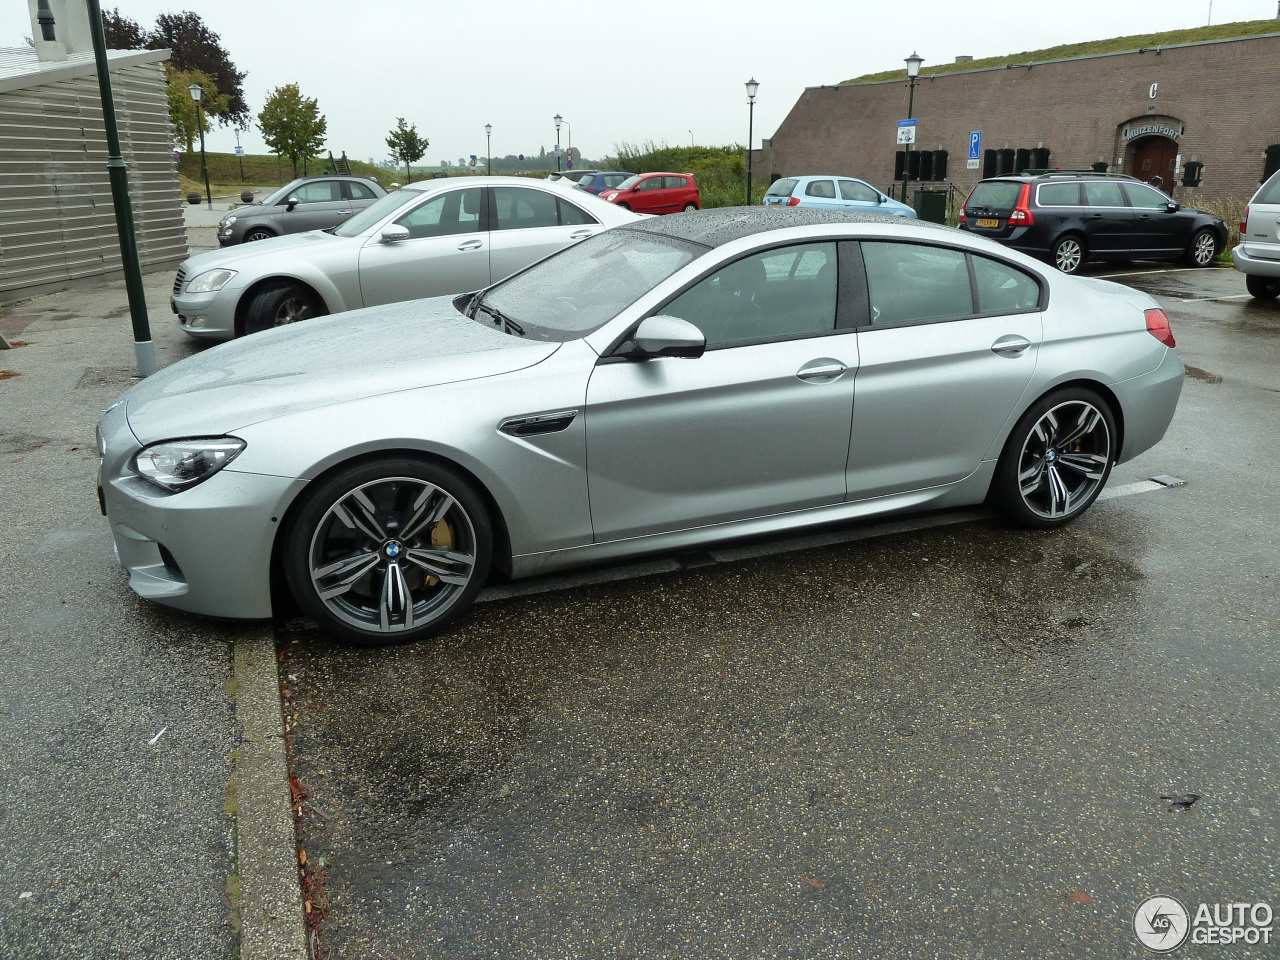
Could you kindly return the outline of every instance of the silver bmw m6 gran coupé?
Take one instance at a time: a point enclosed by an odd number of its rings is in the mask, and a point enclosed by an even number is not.
[[[131,389],[100,421],[100,496],[131,586],[140,596],[187,611],[233,618],[272,616],[272,581],[285,583],[300,606],[331,633],[355,643],[405,642],[434,634],[462,615],[491,573],[516,578],[581,564],[899,511],[992,502],[1016,523],[1052,528],[1077,518],[1097,498],[1113,467],[1158,443],[1173,417],[1184,375],[1167,317],[1152,298],[1106,281],[1070,277],[989,241],[946,228],[882,216],[796,209],[731,208],[636,222],[600,233],[474,294],[392,304],[283,327],[185,359]]]

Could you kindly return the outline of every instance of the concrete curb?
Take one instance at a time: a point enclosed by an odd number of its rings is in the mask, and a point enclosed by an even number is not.
[[[238,632],[235,642],[236,713],[242,739],[236,766],[237,814],[237,866],[240,894],[241,960],[307,960],[306,929],[298,871],[297,847],[282,726],[279,681],[272,635],[268,626]]]

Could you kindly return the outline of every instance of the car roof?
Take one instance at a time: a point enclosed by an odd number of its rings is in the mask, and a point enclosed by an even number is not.
[[[981,182],[1001,181],[1012,182],[1021,182],[1044,181],[1058,179],[1116,180],[1131,182],[1141,182],[1134,176],[1117,173],[1106,173],[1089,170],[1055,170],[1032,172],[1028,171],[1018,174],[1014,173],[985,178]]]
[[[718,208],[649,219],[614,229],[638,230],[670,236],[712,247],[757,234],[785,228],[829,224],[890,224],[900,227],[904,225],[902,218],[889,215],[808,208],[751,206]],[[953,232],[944,226],[923,221],[912,221],[910,226]]]

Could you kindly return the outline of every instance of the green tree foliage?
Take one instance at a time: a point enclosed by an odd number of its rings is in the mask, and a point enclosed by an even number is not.
[[[318,156],[324,144],[327,125],[325,117],[319,113],[317,100],[303,98],[297,84],[287,84],[272,91],[258,117],[258,126],[268,147],[279,156],[290,159],[296,178],[299,159]]]
[[[197,121],[202,119],[204,132],[210,131],[210,117],[221,117],[229,110],[230,98],[219,90],[214,79],[199,71],[177,69],[170,64],[165,64],[170,117],[173,129],[175,142],[183,144],[188,152],[192,151],[201,131]],[[191,84],[198,84],[202,91],[201,110],[198,111],[189,91]]]
[[[404,117],[398,117],[396,127],[389,132],[386,142],[394,159],[406,165],[406,181],[411,183],[411,174],[410,165],[423,157],[429,145],[429,140],[417,133],[415,124],[406,124]]]
[[[220,123],[246,127],[250,119],[250,112],[243,94],[243,80],[247,73],[238,70],[220,41],[219,35],[206,27],[199,15],[189,11],[178,13],[163,13],[158,16],[155,28],[146,38],[146,46],[151,49],[167,48],[172,50],[171,62],[178,70],[194,70],[202,72],[216,81],[218,90],[228,98],[229,104],[225,113],[219,116]]]

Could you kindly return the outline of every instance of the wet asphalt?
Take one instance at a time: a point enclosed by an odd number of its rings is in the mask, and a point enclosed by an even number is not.
[[[1161,445],[1115,471],[1110,486],[1171,474],[1186,484],[1099,503],[1071,528],[1045,534],[975,519],[881,538],[481,604],[450,634],[429,645],[369,651],[336,647],[295,621],[278,625],[295,771],[310,795],[300,837],[313,869],[307,890],[325,957],[1141,957],[1132,915],[1145,896],[1172,895],[1186,903],[1277,900],[1280,760],[1276,449],[1280,449],[1280,306],[1250,302],[1233,270],[1171,271],[1139,264],[1125,280],[1154,294],[1168,309],[1189,374],[1174,425]],[[1178,956],[1256,956],[1262,948],[1185,945]],[[1186,810],[1161,798],[1199,796]]]

